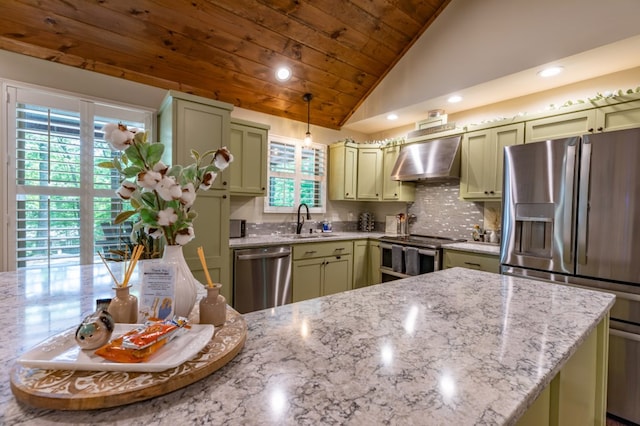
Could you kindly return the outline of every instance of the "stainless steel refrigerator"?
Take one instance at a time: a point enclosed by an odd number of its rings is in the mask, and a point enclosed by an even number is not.
[[[504,158],[503,221],[501,255],[502,273],[614,292],[618,298],[611,312],[609,348],[608,397],[607,412],[640,424],[640,129],[631,129],[506,147]]]

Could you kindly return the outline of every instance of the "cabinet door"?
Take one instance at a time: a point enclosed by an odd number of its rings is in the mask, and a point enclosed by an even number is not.
[[[369,265],[368,248],[369,244],[367,240],[356,240],[354,243],[353,266],[353,288],[359,288],[369,286]]]
[[[412,182],[405,182],[393,180],[391,178],[391,173],[399,155],[401,148],[400,144],[386,147],[381,150],[382,154],[382,175],[381,179],[382,183],[382,199],[388,201],[404,201],[411,202],[415,200],[415,184]]]
[[[348,145],[344,143],[338,143],[330,146],[329,157],[329,200],[356,200],[357,182],[358,152],[357,148]]]
[[[323,271],[323,284],[322,295],[328,295],[346,291],[351,289],[352,277],[352,255],[345,255],[328,258],[325,257]]]
[[[369,266],[370,270],[369,275],[370,285],[382,283],[380,270],[381,258],[381,252],[380,245],[379,241],[369,241],[369,248],[368,252],[369,256]]]
[[[266,192],[268,132],[266,129],[255,127],[241,123],[232,123],[229,142],[229,148],[234,156],[234,162],[229,166],[230,176],[230,190],[232,195],[245,195],[264,196]]]
[[[596,120],[596,109],[586,110],[539,119],[526,122],[525,137],[525,143],[580,135],[592,132],[595,126]]]
[[[399,200],[401,188],[401,181],[392,180],[390,176],[400,151],[400,145],[387,147],[382,150],[383,162],[382,184],[383,186],[382,198],[385,200]]]
[[[640,101],[633,101],[599,108],[597,111],[597,124],[596,131],[612,131],[640,127]]]
[[[311,259],[294,261],[292,265],[292,301],[295,302],[311,299],[321,296],[324,264],[324,258]]]
[[[358,168],[357,191],[357,200],[379,200],[381,197],[381,183],[382,169],[381,153],[380,148],[358,148]]]
[[[470,132],[464,136],[462,146],[462,158],[460,186],[460,194],[461,198],[472,198],[477,199],[486,197],[485,169],[495,169],[496,145],[496,141],[491,139],[491,130],[481,130],[483,131]]]
[[[495,159],[495,167],[491,170],[487,170],[484,177],[487,181],[488,198],[496,198],[500,199],[502,197],[504,148],[510,146],[524,143],[524,122],[511,125],[498,127],[492,131],[496,146]]]
[[[205,192],[199,191],[194,206],[195,211],[200,213],[193,223],[195,237],[191,242],[183,247],[184,256],[196,278],[202,283],[207,283],[202,265],[197,254],[197,247],[202,246],[206,257],[206,261],[212,280],[223,285],[224,292],[231,288],[229,246],[229,226],[230,200],[227,191],[210,190]]]
[[[462,161],[460,187],[461,198],[485,200],[492,199],[500,199],[502,194],[503,164],[504,147],[523,143],[524,137],[524,123],[515,124],[467,133],[463,139],[462,152]]]
[[[194,161],[191,157],[191,149],[196,150],[201,154],[209,150],[217,149],[223,146],[223,141],[227,143],[229,132],[229,111],[212,106],[178,99],[175,103],[175,111],[176,117],[174,133],[176,148],[174,159],[177,164],[188,165]],[[229,173],[229,167],[216,178],[211,189],[228,189]]]

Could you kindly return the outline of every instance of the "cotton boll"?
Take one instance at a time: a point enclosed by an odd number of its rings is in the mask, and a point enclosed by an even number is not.
[[[166,201],[170,201],[180,199],[182,195],[182,189],[176,182],[175,178],[168,176],[163,177],[155,188],[156,191],[161,198]]]
[[[195,233],[194,232],[193,227],[190,226],[190,227],[183,229],[180,230],[176,233],[175,242],[180,245],[185,245],[195,237]]]

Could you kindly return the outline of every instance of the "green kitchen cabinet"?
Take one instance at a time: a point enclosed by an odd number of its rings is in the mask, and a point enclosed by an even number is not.
[[[381,283],[380,264],[380,244],[378,240],[367,239],[367,240],[354,240],[353,267],[353,288],[359,288]]]
[[[526,122],[525,137],[525,143],[583,135],[592,133],[612,131],[640,127],[640,100],[626,102],[615,103],[568,113],[554,115]]]
[[[160,139],[166,146],[163,161],[167,164],[179,164],[185,166],[191,164],[195,161],[191,156],[192,149],[202,153],[228,145],[230,126],[230,113],[232,105],[180,92],[170,91],[162,103],[157,119]],[[197,247],[202,246],[205,252],[207,265],[213,280],[225,286],[230,286],[229,249],[229,219],[230,213],[229,174],[234,162],[218,176],[209,191],[198,191],[193,209],[201,215],[193,221],[195,239],[184,247],[184,256],[195,276],[202,282],[206,282],[202,266],[196,251]]]
[[[370,284],[369,273],[369,244],[368,240],[354,240],[353,263],[353,288],[359,288],[368,286]]]
[[[349,142],[342,142],[329,145],[329,199],[338,201],[347,200],[356,200],[357,194],[357,189],[358,153],[357,144]]]
[[[358,147],[358,154],[357,187],[357,199],[363,201],[376,201],[381,199],[382,195],[382,152],[379,147],[373,144],[367,144],[366,147]]]
[[[233,167],[229,167],[230,173],[230,191],[231,195],[266,196],[267,176],[268,140],[268,133],[270,126],[232,118],[230,126],[229,148],[234,157]]]
[[[596,127],[596,108],[556,115],[529,121],[526,122],[525,137],[525,143],[582,135],[589,133]]]
[[[368,248],[369,282],[370,285],[382,283],[380,268],[381,264],[381,252],[380,243],[377,239],[375,240],[368,240]]]
[[[340,241],[338,242],[314,243],[297,244],[293,246],[292,277],[292,300],[295,302],[349,290],[352,286],[353,266],[353,241]]]
[[[443,251],[443,265],[445,269],[456,267],[461,267],[489,272],[498,273],[500,272],[500,264],[498,255],[487,254],[451,249],[445,247]]]
[[[382,179],[382,201],[396,201],[413,202],[415,199],[415,183],[398,181],[391,179],[391,173],[400,153],[401,145],[397,144],[382,147]]]
[[[596,125],[595,131],[613,131],[640,127],[640,100],[634,101],[605,106],[597,108]]]
[[[460,182],[460,198],[471,201],[496,200],[501,199],[502,193],[503,163],[504,147],[524,143],[524,123],[516,123],[509,125],[469,132],[464,135],[462,142],[461,175]]]
[[[173,91],[170,91],[162,103],[158,117],[158,127],[161,141],[171,149],[165,149],[164,161],[168,164],[188,165],[194,162],[191,156],[191,150],[195,150],[202,154],[207,151],[217,149],[228,145],[230,130],[230,111],[234,109],[232,105],[196,96]],[[211,188],[221,190],[229,190],[229,181],[230,167],[220,173]]]

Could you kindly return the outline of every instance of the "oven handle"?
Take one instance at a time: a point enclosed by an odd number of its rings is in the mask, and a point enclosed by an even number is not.
[[[419,248],[418,251],[419,254],[436,257],[438,256],[438,250],[427,249]],[[381,249],[392,249],[392,244],[385,243],[381,243],[380,246]],[[396,244],[402,247],[405,252],[407,247],[414,247],[400,244]]]
[[[613,336],[618,337],[637,342],[640,342],[640,335],[619,330],[611,328],[610,327],[609,332],[610,336]]]

